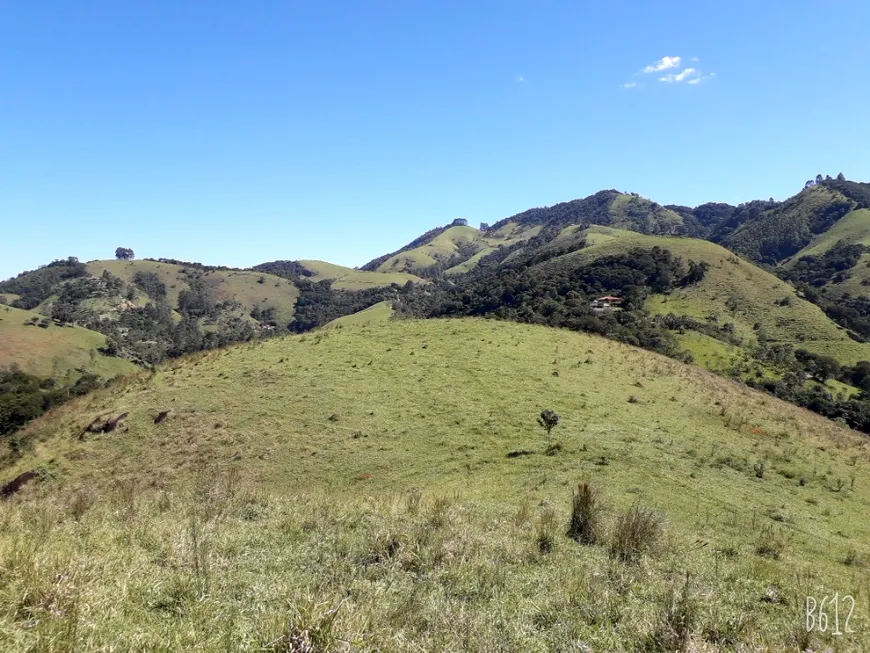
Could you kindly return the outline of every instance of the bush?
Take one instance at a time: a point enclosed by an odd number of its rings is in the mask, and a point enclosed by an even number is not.
[[[567,534],[571,538],[582,544],[593,544],[598,540],[602,507],[597,491],[589,483],[579,482],[577,491],[573,493],[571,518]]]
[[[688,572],[681,591],[674,587],[670,588],[662,598],[659,611],[659,622],[656,628],[648,637],[646,650],[668,652],[689,650],[691,632],[695,627],[699,614],[697,602],[691,595]]]
[[[660,515],[652,509],[639,506],[635,506],[617,519],[611,539],[609,550],[611,556],[623,562],[631,564],[637,564],[643,555],[651,552],[656,548],[663,532],[663,521]]]

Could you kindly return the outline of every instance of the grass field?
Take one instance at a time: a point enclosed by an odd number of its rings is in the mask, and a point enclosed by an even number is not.
[[[22,432],[35,446],[0,474],[3,479],[37,467],[41,478],[0,511],[0,642],[11,650],[298,650],[305,633],[318,640],[310,650],[422,651],[818,650],[861,651],[870,644],[870,522],[870,440],[813,414],[671,359],[596,337],[548,328],[483,320],[402,320],[262,341],[177,360],[57,408]],[[805,596],[824,597],[837,591],[857,598],[848,637],[805,633]],[[604,504],[595,545],[582,545],[567,537],[572,490],[581,480],[592,483]],[[655,510],[645,552],[629,558],[625,513],[636,506]],[[129,411],[129,431],[78,439],[81,429],[97,415]],[[547,407],[562,415],[551,446],[535,419]],[[171,409],[169,420],[154,425],[155,414]]]
[[[278,321],[282,324],[288,324],[293,317],[298,290],[292,282],[276,276],[252,271],[216,270],[202,272],[205,285],[211,292],[215,301],[225,301],[234,299],[242,303],[247,313],[257,306],[262,309],[275,308]],[[134,275],[139,271],[156,273],[167,286],[167,299],[171,307],[177,308],[179,292],[190,288],[184,266],[145,260],[127,261],[106,260],[88,262],[87,267],[89,272],[95,276],[100,276],[104,269],[128,282],[132,282]]]
[[[701,283],[673,291],[670,295],[655,295],[648,300],[647,307],[652,313],[686,315],[703,320],[716,315],[720,324],[733,322],[736,332],[749,344],[757,342],[758,331],[755,325],[760,325],[769,342],[787,342],[816,353],[834,356],[842,363],[853,364],[860,360],[870,360],[870,344],[855,342],[818,307],[798,297],[792,286],[714,243],[696,239],[646,235],[605,227],[594,226],[585,231],[572,234],[573,238],[586,237],[588,248],[565,256],[590,259],[599,256],[624,252],[633,247],[662,247],[685,260],[705,261],[711,266]]]
[[[350,326],[356,326],[380,323],[390,320],[393,314],[392,301],[383,301],[356,313],[338,318],[325,325],[325,328],[342,328]]]
[[[105,335],[79,327],[63,327],[52,324],[47,328],[27,324],[34,318],[44,319],[43,315],[35,311],[26,311],[0,305],[0,366],[17,364],[22,371],[42,377],[52,376],[65,381],[73,381],[81,375],[81,370],[96,374],[106,379],[133,372],[139,369],[127,360],[101,355],[97,350],[106,344]]]
[[[333,280],[333,288],[347,290],[361,290],[372,288],[388,286],[394,284],[403,285],[409,281],[416,283],[426,283],[423,279],[404,272],[369,272],[346,267],[322,261],[308,260],[303,260],[298,262],[316,274],[308,279],[314,282],[326,280]]]

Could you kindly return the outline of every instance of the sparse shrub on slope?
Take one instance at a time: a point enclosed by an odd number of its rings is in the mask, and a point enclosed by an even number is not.
[[[609,551],[611,556],[623,562],[630,564],[636,564],[640,561],[641,557],[654,551],[658,545],[664,529],[663,519],[655,510],[640,506],[634,506],[625,513],[617,517],[609,543]]]
[[[601,516],[603,509],[597,490],[588,483],[581,482],[572,496],[572,503],[571,518],[567,534],[572,539],[583,544],[594,544],[598,541],[601,524]]]

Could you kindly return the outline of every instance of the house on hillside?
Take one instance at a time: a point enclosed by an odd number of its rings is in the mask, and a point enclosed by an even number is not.
[[[602,312],[612,310],[621,310],[621,306],[623,298],[615,296],[607,296],[600,297],[592,301],[590,307],[597,312]]]

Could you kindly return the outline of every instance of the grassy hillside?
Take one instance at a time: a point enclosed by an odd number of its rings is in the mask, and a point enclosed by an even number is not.
[[[506,246],[529,239],[540,231],[540,225],[522,225],[512,222],[504,222],[498,227],[483,232],[471,226],[455,226],[440,230],[435,230],[431,237],[422,239],[420,243],[403,249],[379,262],[377,269],[381,273],[410,272],[422,272],[440,263],[444,267],[447,274],[460,274],[471,270],[480,258],[494,251],[500,246]]]
[[[400,272],[372,272],[354,269],[322,261],[308,260],[303,260],[298,262],[307,270],[314,274],[308,278],[314,282],[332,279],[334,288],[344,290],[360,290],[387,286],[394,284],[403,285],[409,281],[416,283],[421,283],[425,281],[411,274]]]
[[[290,281],[273,275],[253,271],[231,270],[206,270],[200,270],[205,286],[216,302],[231,300],[239,301],[247,313],[258,306],[262,311],[274,307],[279,323],[288,324],[293,316],[298,290]],[[178,307],[178,294],[183,290],[190,290],[188,273],[200,272],[197,268],[176,264],[145,260],[127,261],[106,260],[88,262],[87,269],[93,276],[100,276],[105,269],[130,284],[137,272],[149,272],[157,274],[167,287],[167,300],[172,308]]]
[[[830,185],[817,185],[803,191],[782,203],[766,204],[746,213],[741,222],[734,230],[718,236],[714,233],[713,239],[731,250],[756,261],[773,264],[790,257],[806,246],[817,236],[824,233],[839,219],[856,207],[856,202]],[[760,203],[751,203],[751,208]]]
[[[106,338],[102,334],[79,327],[63,327],[52,324],[46,329],[32,324],[32,320],[42,321],[45,317],[36,311],[26,311],[0,305],[0,366],[17,364],[22,371],[41,377],[55,377],[61,380],[72,381],[81,376],[82,371],[99,375],[105,379],[132,372],[140,369],[128,361],[100,354],[97,350],[105,346]]]
[[[856,243],[870,246],[870,209],[859,209],[848,213],[834,224],[831,228],[814,238],[809,244],[790,259],[784,265],[788,266],[793,264],[803,256],[820,256],[842,241],[848,244]]]
[[[596,226],[584,231],[575,232],[573,238],[585,238],[589,247],[566,256],[586,259],[626,251],[633,247],[662,247],[687,260],[704,261],[711,266],[702,282],[673,292],[669,296],[657,295],[648,300],[647,306],[653,313],[685,315],[704,320],[711,316],[718,316],[719,323],[731,322],[740,336],[750,343],[757,341],[758,331],[755,326],[760,324],[769,343],[787,342],[816,353],[833,356],[842,362],[852,364],[860,360],[870,360],[870,345],[854,341],[816,306],[797,297],[793,288],[785,282],[716,244],[696,239],[654,236]]]
[[[820,257],[839,244],[851,245],[855,244],[870,246],[870,209],[859,209],[849,213],[834,224],[829,230],[815,238],[809,245],[783,264],[786,269],[792,268],[802,257],[809,256]],[[831,278],[824,288],[833,298],[847,293],[853,297],[870,295],[870,253],[865,253],[858,260],[856,265],[845,274],[846,279],[842,281]]]
[[[393,315],[392,301],[384,301],[373,305],[363,310],[356,313],[338,318],[328,323],[325,328],[342,328],[350,326],[356,326],[387,322]]]
[[[341,651],[340,638],[368,651],[467,650],[565,651],[582,643],[589,650],[672,650],[680,641],[693,650],[798,650],[815,645],[851,652],[868,644],[870,524],[860,518],[870,503],[869,440],[804,411],[675,361],[599,338],[540,327],[488,321],[432,320],[394,322],[278,339],[197,355],[62,406],[26,429],[36,448],[2,472],[3,479],[36,467],[44,480],[24,488],[20,503],[0,504],[0,570],[0,638],[19,649],[75,640],[81,652],[113,646],[118,650],[253,650],[301,636],[306,627]],[[805,634],[804,598],[836,592],[859,597],[849,637]],[[566,537],[572,488],[583,479],[598,488],[605,504],[596,545],[582,545]],[[664,534],[634,560],[618,536],[619,515],[633,506],[651,506],[664,522]],[[82,428],[99,414],[129,411],[129,431],[78,439]],[[546,407],[561,413],[551,450],[535,418]],[[154,415],[169,408],[170,419],[154,425]],[[42,547],[22,546],[34,537]],[[338,609],[330,632],[330,609]]]
[[[473,249],[475,253],[486,246],[481,237],[480,233],[476,228],[468,226],[455,226],[447,229],[420,246],[398,253],[384,261],[378,268],[378,272],[396,272],[420,270],[445,261],[460,253],[460,247],[466,247]]]

